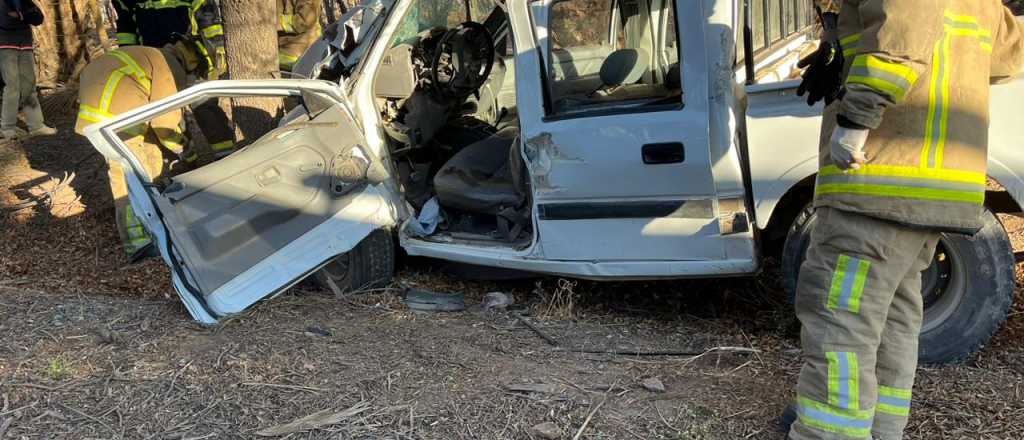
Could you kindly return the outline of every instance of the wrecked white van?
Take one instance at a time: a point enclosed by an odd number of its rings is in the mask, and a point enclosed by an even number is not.
[[[88,137],[102,154],[127,166],[132,205],[173,271],[174,286],[194,318],[212,324],[313,274],[337,292],[390,280],[396,244],[409,254],[483,266],[590,279],[649,279],[749,275],[759,271],[762,255],[782,255],[784,278],[793,286],[815,218],[810,208],[816,171],[821,107],[809,107],[795,95],[795,59],[812,47],[810,2],[790,0],[757,1],[751,10],[734,0],[466,0],[373,0],[347,14],[299,63],[313,79],[207,82],[88,129]],[[920,357],[928,363],[964,359],[986,342],[1007,316],[1015,287],[1013,253],[995,212],[1017,212],[1024,193],[1024,155],[1014,152],[1024,141],[1018,124],[1024,101],[1024,82],[1019,78],[993,94],[990,177],[1004,190],[990,193],[986,227],[975,237],[946,235],[925,278],[926,315]],[[226,158],[162,182],[153,182],[123,143],[118,133],[167,112],[214,97],[289,96],[300,103],[278,128]]]

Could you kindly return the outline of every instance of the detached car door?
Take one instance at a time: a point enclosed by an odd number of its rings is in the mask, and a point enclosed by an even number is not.
[[[95,147],[110,160],[120,161],[126,170],[131,202],[173,273],[173,285],[195,320],[210,324],[227,315],[239,312],[261,299],[276,295],[329,262],[334,257],[350,250],[373,230],[393,224],[394,220],[380,160],[367,151],[361,129],[355,121],[341,89],[331,82],[307,80],[273,80],[265,81],[219,81],[201,84],[103,123],[90,126],[85,132]],[[277,128],[246,147],[218,161],[155,183],[119,135],[164,113],[215,97],[297,97],[306,111],[304,115]]]

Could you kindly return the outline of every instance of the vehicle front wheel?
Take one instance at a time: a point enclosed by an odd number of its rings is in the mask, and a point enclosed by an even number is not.
[[[1007,234],[994,214],[986,210],[983,215],[984,227],[974,237],[958,234],[942,234],[932,265],[922,273],[924,304],[924,317],[919,344],[919,361],[926,364],[938,364],[964,361],[986,344],[1005,321],[1012,304],[1015,286],[1014,255]],[[800,267],[805,258],[810,239],[810,233],[818,217],[809,204],[795,219],[788,233],[782,255],[782,278],[791,302],[794,298]]]
[[[338,295],[363,291],[384,286],[391,282],[394,274],[395,260],[395,250],[392,236],[389,230],[376,230],[368,236],[349,252],[337,257],[316,273],[315,278],[320,285]]]

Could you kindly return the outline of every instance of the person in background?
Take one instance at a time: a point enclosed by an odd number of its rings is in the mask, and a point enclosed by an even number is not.
[[[53,135],[57,133],[56,129],[46,125],[36,90],[32,27],[42,24],[44,18],[41,10],[30,0],[2,0],[0,4],[0,73],[4,82],[2,104],[0,112],[0,135],[5,141],[29,137]],[[28,133],[17,127],[19,111],[24,111]]]
[[[320,21],[321,5],[319,0],[277,0],[277,8],[279,16],[278,32],[279,46],[279,66],[282,71],[290,72],[300,57],[319,37],[321,33]]]

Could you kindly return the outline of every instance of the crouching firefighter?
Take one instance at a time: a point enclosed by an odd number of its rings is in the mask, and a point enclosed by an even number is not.
[[[790,411],[789,439],[901,439],[908,421],[918,356],[918,342],[923,316],[921,272],[931,264],[941,232],[975,233],[981,228],[986,185],[990,82],[1015,76],[1024,63],[1024,38],[1014,15],[997,0],[843,0],[832,37],[805,75],[805,87],[813,99],[830,101],[823,118],[819,170],[815,192],[817,220],[797,285],[796,308],[801,324],[804,362],[796,390],[795,411]],[[842,69],[832,70],[831,61],[843,57]]]
[[[131,46],[109,52],[89,64],[81,73],[80,106],[75,132],[82,134],[85,127],[174,94],[186,86],[188,75],[206,76],[210,67],[198,49],[199,42],[182,37],[178,42],[159,48]],[[123,132],[133,137],[124,141],[154,181],[169,175],[172,169],[177,172],[194,166],[202,155],[212,155],[208,146],[196,145],[187,151],[188,140],[181,109],[161,115],[142,126],[130,128]],[[118,162],[109,160],[109,179],[116,212],[116,222],[126,253],[132,262],[149,255],[153,248],[151,240],[131,208],[124,170]]]
[[[319,37],[321,33],[320,19],[321,13],[321,2],[314,0],[277,0],[277,9],[279,17],[278,30],[279,60],[279,68],[283,71],[290,72],[298,60],[304,53]]]

